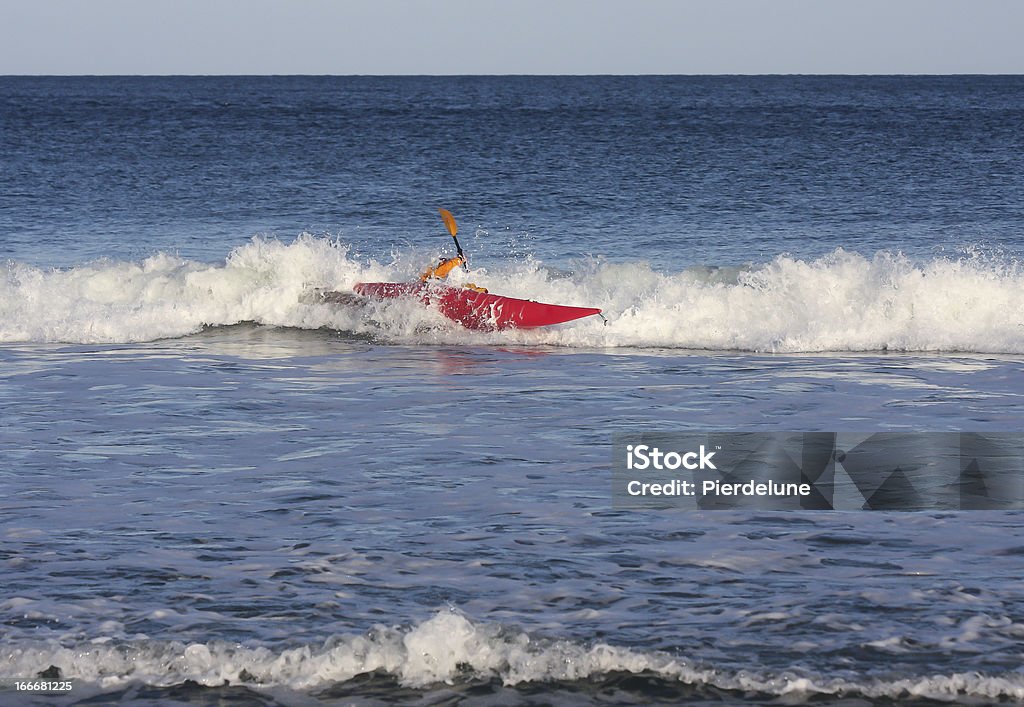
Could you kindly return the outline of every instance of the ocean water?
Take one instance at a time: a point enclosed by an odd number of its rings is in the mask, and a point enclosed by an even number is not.
[[[0,78],[0,700],[5,704],[896,704],[1024,703],[1024,519],[1019,512],[853,512],[627,511],[612,507],[612,435],[648,431],[1020,431],[1024,415],[1024,78],[1020,77],[212,77]],[[603,308],[607,323],[596,317],[536,331],[470,332],[414,301],[338,306],[308,296],[315,287],[346,291],[359,281],[407,281],[452,248],[436,210],[453,210],[471,266],[451,277],[511,296]],[[12,679],[71,681],[65,694],[18,693]]]

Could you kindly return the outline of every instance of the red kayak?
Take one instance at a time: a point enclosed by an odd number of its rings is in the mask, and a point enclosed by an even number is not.
[[[602,311],[596,308],[576,307],[551,304],[502,296],[467,288],[456,288],[436,283],[415,282],[411,283],[357,283],[353,289],[360,295],[376,299],[388,299],[402,297],[415,297],[425,304],[435,305],[444,316],[470,329],[489,331],[511,329],[527,329],[563,323],[584,317],[598,314]]]

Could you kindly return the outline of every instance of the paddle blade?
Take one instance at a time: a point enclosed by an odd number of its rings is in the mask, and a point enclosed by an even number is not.
[[[441,217],[450,235],[454,237],[457,233],[457,224],[452,214],[448,211],[444,209],[439,209]]]

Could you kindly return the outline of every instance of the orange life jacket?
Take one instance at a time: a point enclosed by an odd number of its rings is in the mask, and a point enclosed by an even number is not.
[[[466,262],[462,255],[447,259],[442,259],[438,266],[430,267],[420,275],[420,281],[426,281],[432,278],[441,279],[446,278],[451,271]]]

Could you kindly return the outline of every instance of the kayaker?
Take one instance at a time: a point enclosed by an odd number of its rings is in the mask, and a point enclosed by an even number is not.
[[[444,280],[452,270],[468,263],[457,238],[457,225],[454,218],[450,212],[444,209],[438,209],[441,215],[449,234],[454,240],[458,255],[451,258],[441,258],[437,266],[429,267],[420,276],[421,283],[433,279]],[[482,293],[487,293],[487,289],[468,283],[461,287]]]
[[[467,262],[462,254],[452,258],[441,258],[437,266],[427,268],[420,276],[422,283],[432,279],[444,280],[451,271]],[[464,289],[468,289],[482,293],[488,293],[487,289],[476,285],[472,283],[467,283],[461,286]]]
[[[464,264],[466,260],[462,254],[451,258],[441,258],[439,264],[433,267],[429,267],[420,275],[420,280],[425,282],[430,279],[445,279],[452,270]]]

